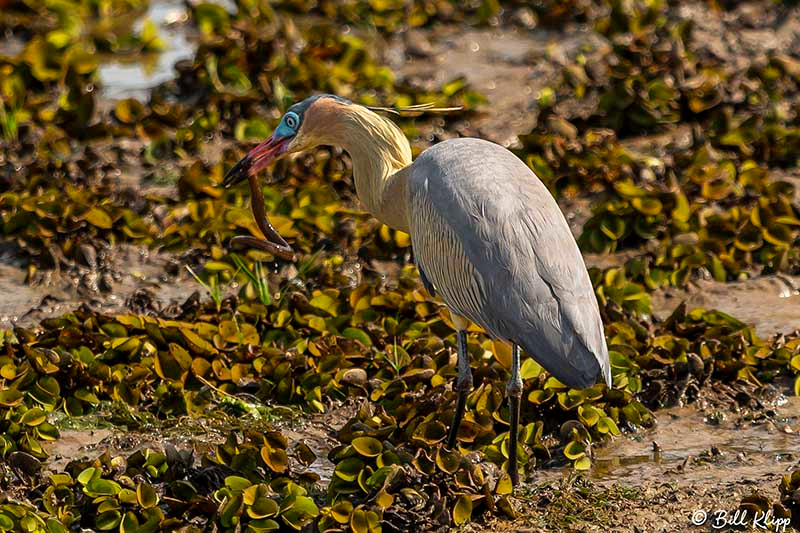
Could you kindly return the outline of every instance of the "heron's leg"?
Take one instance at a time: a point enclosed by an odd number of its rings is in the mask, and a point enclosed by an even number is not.
[[[510,419],[508,459],[508,472],[512,481],[512,485],[516,486],[519,482],[519,474],[517,464],[517,446],[519,427],[519,421],[521,405],[521,399],[523,386],[520,374],[520,349],[518,345],[512,344],[512,351],[511,375],[506,387],[509,403]]]
[[[466,333],[467,321],[461,317],[453,316],[453,321],[457,328],[457,338],[458,350],[457,369],[458,373],[454,388],[458,394],[456,408],[451,426],[448,434],[447,445],[450,448],[454,448],[456,444],[457,435],[462,418],[463,418],[467,396],[472,387],[472,375],[467,347],[467,337]]]

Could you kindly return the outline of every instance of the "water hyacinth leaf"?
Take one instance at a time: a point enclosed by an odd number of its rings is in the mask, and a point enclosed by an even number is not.
[[[257,118],[251,119],[243,119],[238,121],[235,127],[234,137],[239,141],[260,141],[270,136],[272,131],[269,125],[264,121]]]
[[[368,346],[372,346],[372,341],[368,334],[362,330],[357,328],[349,327],[342,330],[342,336],[346,338],[356,340],[362,343],[363,345]]]
[[[118,510],[111,510],[103,513],[97,516],[95,524],[98,530],[105,531],[116,529],[120,524],[122,520],[122,516]]]
[[[47,533],[67,533],[68,530],[64,527],[64,525],[55,518],[51,517],[46,520],[46,527]]]
[[[60,433],[57,427],[47,422],[44,422],[35,427],[35,433],[40,439],[50,441],[54,441],[60,438]]]
[[[127,124],[133,124],[141,119],[144,113],[144,109],[141,103],[135,99],[129,98],[117,102],[114,112],[117,119],[121,122]]]
[[[508,495],[512,494],[513,490],[513,486],[511,478],[507,472],[503,471],[498,479],[494,489],[494,493],[498,495]]]
[[[626,223],[622,218],[611,215],[611,216],[606,215],[602,218],[599,225],[599,228],[606,237],[612,240],[618,240],[622,238],[626,229]]]
[[[587,456],[581,457],[573,463],[573,469],[580,471],[588,471],[591,467],[591,459]]]
[[[288,466],[288,457],[285,450],[280,448],[274,448],[268,444],[262,447],[260,452],[262,459],[265,463],[273,472],[280,473],[285,472]]]
[[[241,493],[236,493],[236,494],[226,499],[223,503],[220,509],[220,523],[226,527],[234,527],[238,522],[238,517],[242,504],[242,497]]]
[[[20,417],[19,422],[22,424],[30,426],[37,426],[43,423],[46,419],[46,414],[41,408],[35,407],[28,410]]]
[[[644,197],[640,198],[634,198],[630,201],[632,206],[643,214],[654,216],[661,213],[663,206],[659,199],[652,197]]]
[[[54,487],[65,486],[71,486],[74,482],[72,478],[69,474],[50,474],[50,482]]]
[[[107,479],[97,478],[99,479],[93,479],[87,482],[84,488],[84,492],[88,495],[93,497],[102,496],[115,496],[120,492],[121,488],[119,484],[115,481]]]
[[[511,367],[511,358],[512,360],[511,346],[507,343],[494,340],[496,341],[492,341],[493,351],[493,355],[498,362],[508,371]]]
[[[576,460],[584,456],[586,447],[583,443],[578,441],[572,440],[565,447],[563,452],[566,457],[571,460]]]
[[[217,350],[207,341],[191,330],[184,328],[180,328],[180,333],[183,337],[186,343],[186,346],[190,348],[193,353],[200,355],[209,355],[216,354]]]
[[[170,352],[157,352],[154,358],[154,371],[163,379],[176,381],[180,379],[183,372],[183,370]]]
[[[95,226],[102,229],[111,229],[113,225],[111,217],[103,210],[98,207],[92,207],[82,216],[86,221]]]
[[[291,508],[284,511],[281,516],[284,522],[295,530],[300,530],[303,526],[311,521],[319,515],[319,510],[313,500],[306,496],[297,496],[295,501]]]
[[[122,488],[117,496],[120,503],[131,504],[139,504],[139,501],[137,491],[132,490],[128,488]]]
[[[169,347],[170,353],[173,359],[183,371],[188,371],[192,367],[193,361],[191,356],[183,347],[178,344],[174,343],[170,343]]]
[[[101,472],[97,469],[93,467],[89,467],[85,469],[78,475],[77,480],[81,485],[87,485],[91,480],[95,479],[99,479]]]
[[[247,529],[244,531],[253,531],[257,533],[265,532],[278,531],[280,528],[280,524],[274,520],[269,518],[259,519],[251,520],[247,525]]]
[[[447,429],[442,422],[435,420],[434,421],[422,422],[415,430],[412,438],[429,445],[434,445],[444,440],[447,434]]]
[[[620,431],[612,418],[605,416],[604,417],[600,417],[597,423],[597,430],[601,433],[605,434],[608,433],[615,436],[619,435]]]
[[[351,446],[361,455],[365,457],[377,457],[383,450],[383,446],[380,441],[372,437],[357,437],[351,442]]]
[[[242,492],[253,484],[249,480],[240,476],[232,475],[225,478],[225,486],[232,490],[234,492]]]
[[[350,516],[350,520],[349,524],[351,529],[354,533],[369,533],[369,525],[366,512],[362,509],[355,509]]]
[[[139,529],[140,525],[138,519],[136,515],[133,511],[127,511],[123,517],[120,526],[120,533],[134,533]]]
[[[23,393],[15,389],[6,389],[4,390],[0,390],[0,406],[7,407],[15,407],[21,404],[24,397]]]
[[[301,442],[293,447],[292,454],[302,465],[307,466],[311,465],[317,458],[316,454],[313,451],[306,443]]]
[[[536,389],[532,391],[528,396],[528,401],[536,405],[544,404],[545,403],[554,397],[555,393],[554,389],[545,388],[547,389]]]
[[[601,416],[602,412],[596,408],[590,405],[581,405],[578,409],[578,416],[580,420],[585,426],[590,427],[595,426],[598,422]]]
[[[351,515],[353,511],[353,506],[351,502],[347,500],[342,500],[344,501],[339,502],[332,506],[330,510],[333,517],[335,521],[341,524],[345,524],[349,522]]]
[[[146,483],[140,483],[137,487],[137,499],[140,506],[145,509],[154,507],[158,504],[159,498],[153,487]]]
[[[460,466],[462,457],[460,452],[456,450],[451,450],[444,448],[438,448],[436,458],[436,463],[439,468],[440,469],[448,474],[454,474]]]
[[[376,494],[375,498],[375,502],[380,508],[385,509],[389,508],[393,504],[395,499],[393,495],[388,492],[384,489],[382,489]]]
[[[352,482],[356,480],[365,467],[365,464],[363,460],[357,457],[350,457],[339,462],[334,470],[335,475],[345,481]]]
[[[253,502],[253,504],[248,507],[247,512],[250,517],[256,519],[261,519],[276,516],[279,514],[280,510],[278,503],[274,500],[265,496],[261,496]]]
[[[461,494],[457,496],[455,504],[453,508],[453,520],[456,525],[461,525],[467,522],[471,517],[473,506],[471,497],[467,494]]]

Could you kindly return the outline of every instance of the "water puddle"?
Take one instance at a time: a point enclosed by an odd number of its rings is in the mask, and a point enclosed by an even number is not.
[[[679,480],[684,476],[692,482],[716,482],[760,477],[766,472],[778,472],[797,463],[800,447],[800,397],[791,397],[781,406],[776,408],[773,417],[750,420],[734,413],[710,414],[693,407],[672,408],[656,411],[657,426],[651,430],[641,431],[631,436],[617,437],[606,446],[596,450],[591,475],[595,480],[640,485],[655,481],[665,482]]]
[[[765,338],[781,333],[789,333],[800,328],[800,276],[776,275],[769,275],[741,281],[724,283],[709,280],[700,280],[686,290],[673,288],[658,291],[653,294],[653,309],[656,316],[663,319],[669,315],[680,301],[685,300],[689,308],[717,309],[733,316],[745,323],[754,326],[758,335]]]
[[[126,61],[114,61],[104,62],[99,68],[99,76],[104,96],[112,99],[133,98],[145,101],[149,98],[149,90],[175,77],[174,64],[180,60],[191,59],[194,55],[196,46],[190,39],[188,26],[184,24],[188,19],[188,14],[184,3],[179,0],[161,0],[151,3],[145,16],[135,23],[135,29],[139,30],[148,18],[158,27],[160,37],[166,44],[166,48],[150,58],[132,58]]]

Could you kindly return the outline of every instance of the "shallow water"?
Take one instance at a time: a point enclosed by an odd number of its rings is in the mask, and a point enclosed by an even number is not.
[[[135,29],[140,29],[146,19],[153,21],[158,28],[160,37],[166,44],[166,48],[148,60],[118,61],[104,62],[98,70],[104,96],[112,99],[135,98],[144,101],[148,99],[150,89],[170,80],[175,76],[174,66],[177,61],[193,58],[196,46],[189,38],[189,30],[185,22],[188,16],[184,3],[179,0],[160,0],[151,3],[146,15],[136,22]]]
[[[775,472],[793,466],[800,458],[800,397],[783,398],[784,404],[776,408],[772,417],[751,420],[729,412],[721,413],[724,418],[720,423],[713,423],[708,414],[693,407],[670,408],[656,411],[657,424],[655,428],[629,436],[617,437],[607,445],[595,451],[592,477],[599,480],[622,481],[632,484],[641,484],[660,479],[665,482],[685,476],[690,477],[693,482],[704,481],[712,482],[741,479],[757,476],[766,472]]]

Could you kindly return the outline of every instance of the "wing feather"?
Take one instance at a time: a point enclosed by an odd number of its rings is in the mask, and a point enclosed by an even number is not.
[[[495,144],[475,139],[453,139],[429,148],[413,164],[410,176],[409,198],[413,216],[409,217],[416,260],[425,273],[426,279],[441,295],[447,305],[501,339],[516,343],[561,381],[571,386],[584,387],[591,385],[600,373],[610,383],[610,366],[604,333],[595,295],[580,252],[563,215],[548,190],[528,167],[507,150]]]

